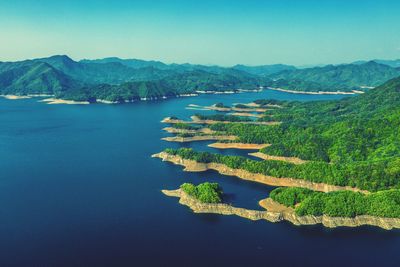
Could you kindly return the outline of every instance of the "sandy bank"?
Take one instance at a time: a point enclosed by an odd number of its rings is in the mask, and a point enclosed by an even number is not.
[[[226,121],[205,120],[202,120],[200,119],[196,116],[191,116],[192,122],[190,123],[203,124],[211,124],[222,123],[226,124],[235,123],[249,124],[260,125],[278,125],[282,122],[268,122],[250,121],[240,121],[236,122]],[[189,123],[191,122],[186,122]]]
[[[200,172],[208,170],[214,170],[224,175],[233,176],[246,180],[260,183],[272,186],[291,187],[298,187],[307,188],[315,191],[328,192],[343,190],[348,190],[358,192],[368,193],[368,191],[362,190],[348,186],[339,186],[313,182],[301,179],[289,178],[279,178],[258,173],[254,173],[244,170],[231,168],[223,164],[215,163],[200,163],[193,160],[184,159],[179,156],[171,155],[165,152],[161,152],[151,156],[160,158],[164,161],[170,162],[174,164],[184,166],[184,171],[196,172]]]
[[[261,118],[265,116],[262,114],[257,114],[242,112],[237,112],[233,113],[229,113],[228,115],[237,116],[244,117],[248,117]]]
[[[209,147],[221,149],[241,149],[258,150],[271,145],[269,144],[257,144],[239,143],[220,143],[216,142],[218,143],[213,143],[208,145]]]
[[[351,95],[360,94],[361,92],[363,93],[365,92],[355,90],[349,91],[351,92],[337,91],[320,91],[316,92],[300,91],[286,89],[276,88],[267,87],[267,89],[272,90],[290,93],[296,94],[300,94],[319,95]]]
[[[254,112],[263,113],[267,111],[269,109],[264,108],[260,108],[257,106],[250,106],[247,108],[226,107],[217,107],[216,105],[208,106],[202,106],[194,104],[189,104],[187,108],[187,109],[206,110],[211,110],[223,112],[229,112],[233,111],[242,112]]]
[[[192,121],[186,121],[179,119],[172,119],[171,117],[167,117],[165,118],[161,121],[162,123],[173,124],[181,123],[190,124],[214,124],[221,123],[225,124],[234,123],[251,124],[260,125],[278,125],[282,123],[280,122],[267,122],[247,121],[237,122],[223,121],[205,120],[201,120],[197,117],[195,116],[193,116],[191,117]]]
[[[266,160],[272,160],[283,161],[295,164],[303,164],[307,162],[307,161],[301,159],[296,157],[290,157],[278,156],[268,155],[261,152],[255,152],[253,153],[249,153],[248,155],[252,156]]]
[[[87,101],[79,101],[67,100],[52,98],[49,98],[41,100],[38,102],[46,102],[48,104],[91,104]]]
[[[2,97],[9,100],[16,100],[23,99],[27,99],[31,98],[31,96],[23,95],[0,95],[0,97]]]
[[[252,102],[250,103],[234,103],[234,105],[242,105],[252,108],[259,108],[266,109],[263,107],[277,108],[281,108],[283,107],[277,104],[267,104],[262,106],[259,104]],[[268,110],[267,108],[266,110]]]
[[[185,137],[181,137],[177,136],[171,137],[165,137],[160,139],[162,140],[172,142],[184,142],[203,141],[210,141],[217,140],[221,141],[225,140],[232,141],[236,139],[238,137],[234,136],[214,135],[199,135],[201,136]]]
[[[169,133],[175,134],[178,133],[183,133],[194,134],[198,133],[209,134],[215,134],[216,132],[208,128],[202,128],[197,130],[183,129],[171,127],[166,127],[162,129]]]
[[[343,227],[356,227],[366,225],[379,227],[387,230],[400,228],[400,218],[385,218],[369,216],[367,215],[357,216],[353,218],[321,216],[298,216],[293,210],[273,201],[272,199],[267,199],[261,201],[267,210],[265,211],[240,208],[225,204],[213,204],[203,203],[188,195],[180,189],[176,190],[162,190],[162,193],[168,196],[179,198],[179,203],[188,207],[195,213],[208,213],[226,215],[233,215],[252,220],[264,220],[275,223],[275,222],[288,221],[295,225],[312,225],[321,224],[328,228]]]

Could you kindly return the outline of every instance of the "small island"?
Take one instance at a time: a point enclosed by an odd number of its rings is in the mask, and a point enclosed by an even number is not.
[[[192,197],[203,203],[221,203],[222,201],[222,196],[223,192],[218,183],[212,183],[206,182],[196,186],[190,183],[185,183],[180,186],[180,189],[187,194]]]

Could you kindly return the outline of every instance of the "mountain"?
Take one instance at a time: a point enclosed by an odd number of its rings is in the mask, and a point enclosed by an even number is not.
[[[106,62],[101,64],[95,63],[76,62],[67,56],[63,55],[52,56],[52,57],[36,59],[33,61],[44,62],[49,64],[58,70],[63,72],[71,77],[84,83],[93,84],[107,83],[112,84],[118,84],[131,81],[156,80],[167,76],[171,74],[169,71],[155,68],[150,66],[142,68],[136,69],[126,66],[118,62]]]
[[[26,62],[21,62],[15,65],[4,63],[0,64],[0,94],[14,94],[18,95],[35,94],[56,94],[80,86],[80,83],[76,81],[64,73],[59,71],[47,63],[42,62],[24,61]]]
[[[90,60],[86,59],[79,61],[81,63],[94,63],[98,64],[113,63],[119,63],[128,67],[136,69],[151,67],[153,67],[159,69],[169,69],[168,65],[159,61],[152,61],[154,60],[149,61],[137,59],[123,59],[116,57],[109,57],[107,58]]]
[[[400,68],[400,59],[394,60],[389,60],[375,59],[371,61],[373,61],[377,63],[389,66],[395,68]],[[364,61],[360,60],[362,61],[356,61],[351,64],[363,64],[369,61]]]
[[[237,65],[233,66],[233,69],[241,70],[254,75],[266,76],[286,70],[294,70],[297,68],[291,65],[278,64],[274,64],[275,65],[250,66],[242,65]]]
[[[98,85],[86,86],[63,92],[56,96],[65,99],[83,101],[96,102],[96,100],[104,100],[114,102],[129,102],[139,100],[144,98],[149,99],[156,99],[194,93],[198,91],[212,91],[216,92],[227,91],[235,91],[239,89],[257,89],[260,85],[259,79],[255,77],[249,78],[248,73],[237,72],[233,75],[228,73],[218,74],[198,70],[196,71],[190,71],[183,73],[178,73],[156,81],[142,81],[128,82],[117,85],[102,84]]]
[[[100,64],[119,63],[125,66],[136,69],[147,68],[153,68],[161,70],[167,70],[172,71],[176,73],[181,73],[191,71],[200,70],[209,72],[214,73],[219,73],[224,72],[231,68],[227,68],[214,65],[215,66],[210,66],[195,64],[183,63],[185,64],[178,64],[174,63],[170,64],[166,64],[159,61],[148,61],[136,59],[121,59],[117,57],[110,57],[106,58],[93,60],[80,60],[81,63],[89,64],[93,63],[94,64]]]
[[[315,91],[319,90],[326,91],[334,91],[339,90],[343,91],[358,90],[363,90],[369,87],[375,87],[395,77],[400,76],[400,70],[372,61],[358,65],[352,64],[347,64],[335,66],[333,65],[329,65],[322,67],[292,70],[287,70],[267,76],[276,82],[271,85],[282,84],[284,89],[301,90],[310,90]],[[313,83],[312,88],[307,87],[308,83]],[[278,81],[282,79],[285,81]]]
[[[156,61],[133,60],[115,58],[75,61],[65,55],[56,55],[51,57],[13,62],[0,62],[0,93],[31,94],[44,93],[75,100],[84,100],[103,99],[111,101],[131,101],[143,98],[157,98],[168,96],[192,93],[199,91],[234,91],[240,89],[256,89],[260,87],[274,87],[305,91],[334,91],[364,90],[378,85],[392,78],[400,75],[400,69],[393,68],[373,61],[361,64],[352,64],[335,66],[331,65],[304,69],[300,69],[287,65],[268,65],[251,67],[242,65],[237,65],[232,68],[191,64],[166,64]]]

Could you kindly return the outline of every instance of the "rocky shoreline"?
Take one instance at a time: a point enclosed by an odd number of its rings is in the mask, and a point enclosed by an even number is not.
[[[257,150],[270,146],[270,144],[258,144],[240,143],[223,143],[217,142],[207,145],[210,147],[220,149],[234,149],[253,150]]]
[[[215,135],[196,135],[198,136],[187,137],[183,137],[177,136],[160,138],[162,140],[170,142],[179,142],[183,143],[184,142],[203,141],[216,141],[214,140],[223,141],[232,141],[238,138],[235,136]]]
[[[365,92],[357,90],[353,90],[348,92],[342,91],[319,91],[315,92],[309,91],[299,91],[286,89],[278,88],[267,87],[266,89],[278,91],[295,94],[299,94],[316,95],[351,95],[362,94]]]
[[[347,186],[339,186],[313,182],[301,179],[287,178],[279,178],[256,173],[252,173],[245,170],[237,169],[233,169],[223,164],[213,163],[200,163],[193,160],[184,159],[179,156],[169,154],[165,152],[160,152],[160,153],[152,155],[152,157],[161,159],[164,161],[170,162],[176,165],[185,166],[184,171],[195,172],[200,172],[210,170],[214,170],[223,175],[234,176],[246,180],[260,183],[272,186],[291,187],[296,187],[307,188],[315,191],[328,192],[344,190],[347,190],[355,192],[370,193],[367,191]]]
[[[283,161],[288,162],[294,164],[298,164],[296,165],[307,163],[308,161],[295,157],[290,157],[278,156],[268,155],[261,152],[256,152],[252,153],[249,153],[248,155],[259,158],[265,160],[272,160]]]
[[[226,204],[215,204],[203,203],[188,195],[180,189],[175,190],[162,190],[162,193],[168,196],[179,198],[179,203],[188,207],[195,213],[208,213],[226,215],[233,215],[255,221],[258,220],[264,220],[275,223],[278,222],[287,221],[295,225],[314,225],[321,224],[327,228],[346,227],[375,226],[387,230],[396,229],[400,228],[400,218],[384,218],[365,215],[357,216],[353,218],[321,216],[298,216],[293,209],[285,207],[280,204],[275,202],[271,199],[261,200],[264,202],[263,207],[267,209],[266,211],[245,209],[236,207]]]

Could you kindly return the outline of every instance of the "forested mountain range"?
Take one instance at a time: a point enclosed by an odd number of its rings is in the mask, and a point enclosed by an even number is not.
[[[366,90],[371,87],[377,86],[394,77],[400,76],[400,70],[384,64],[380,64],[373,61],[365,63],[355,64],[331,65],[297,70],[294,66],[277,64],[278,65],[250,66],[238,65],[231,67],[210,66],[189,64],[167,64],[157,61],[149,61],[134,59],[107,58],[103,59],[75,61],[63,54],[50,57],[16,62],[0,62],[0,94],[14,94],[18,95],[35,94],[52,94],[57,97],[74,100],[91,100],[100,99],[112,101],[132,101],[142,98],[155,98],[175,96],[182,94],[194,93],[198,91],[234,91],[240,89],[257,89],[261,87],[271,87],[303,91],[337,91]]]
[[[385,60],[379,59],[375,59],[371,61],[373,61],[377,63],[387,65],[394,68],[400,68],[400,59],[392,60]],[[365,61],[361,60],[362,61],[358,61],[351,63],[354,64],[363,64],[368,62],[369,61]]]
[[[333,91],[340,90],[344,91],[353,90],[361,90],[364,88],[375,87],[393,78],[400,76],[400,69],[393,68],[387,65],[381,64],[374,61],[370,61],[362,64],[357,64],[329,65],[322,67],[309,68],[305,69],[287,70],[270,75],[268,77],[274,80],[278,87],[294,90],[303,90],[308,88],[312,91],[315,91],[319,88],[326,88],[322,91]]]

